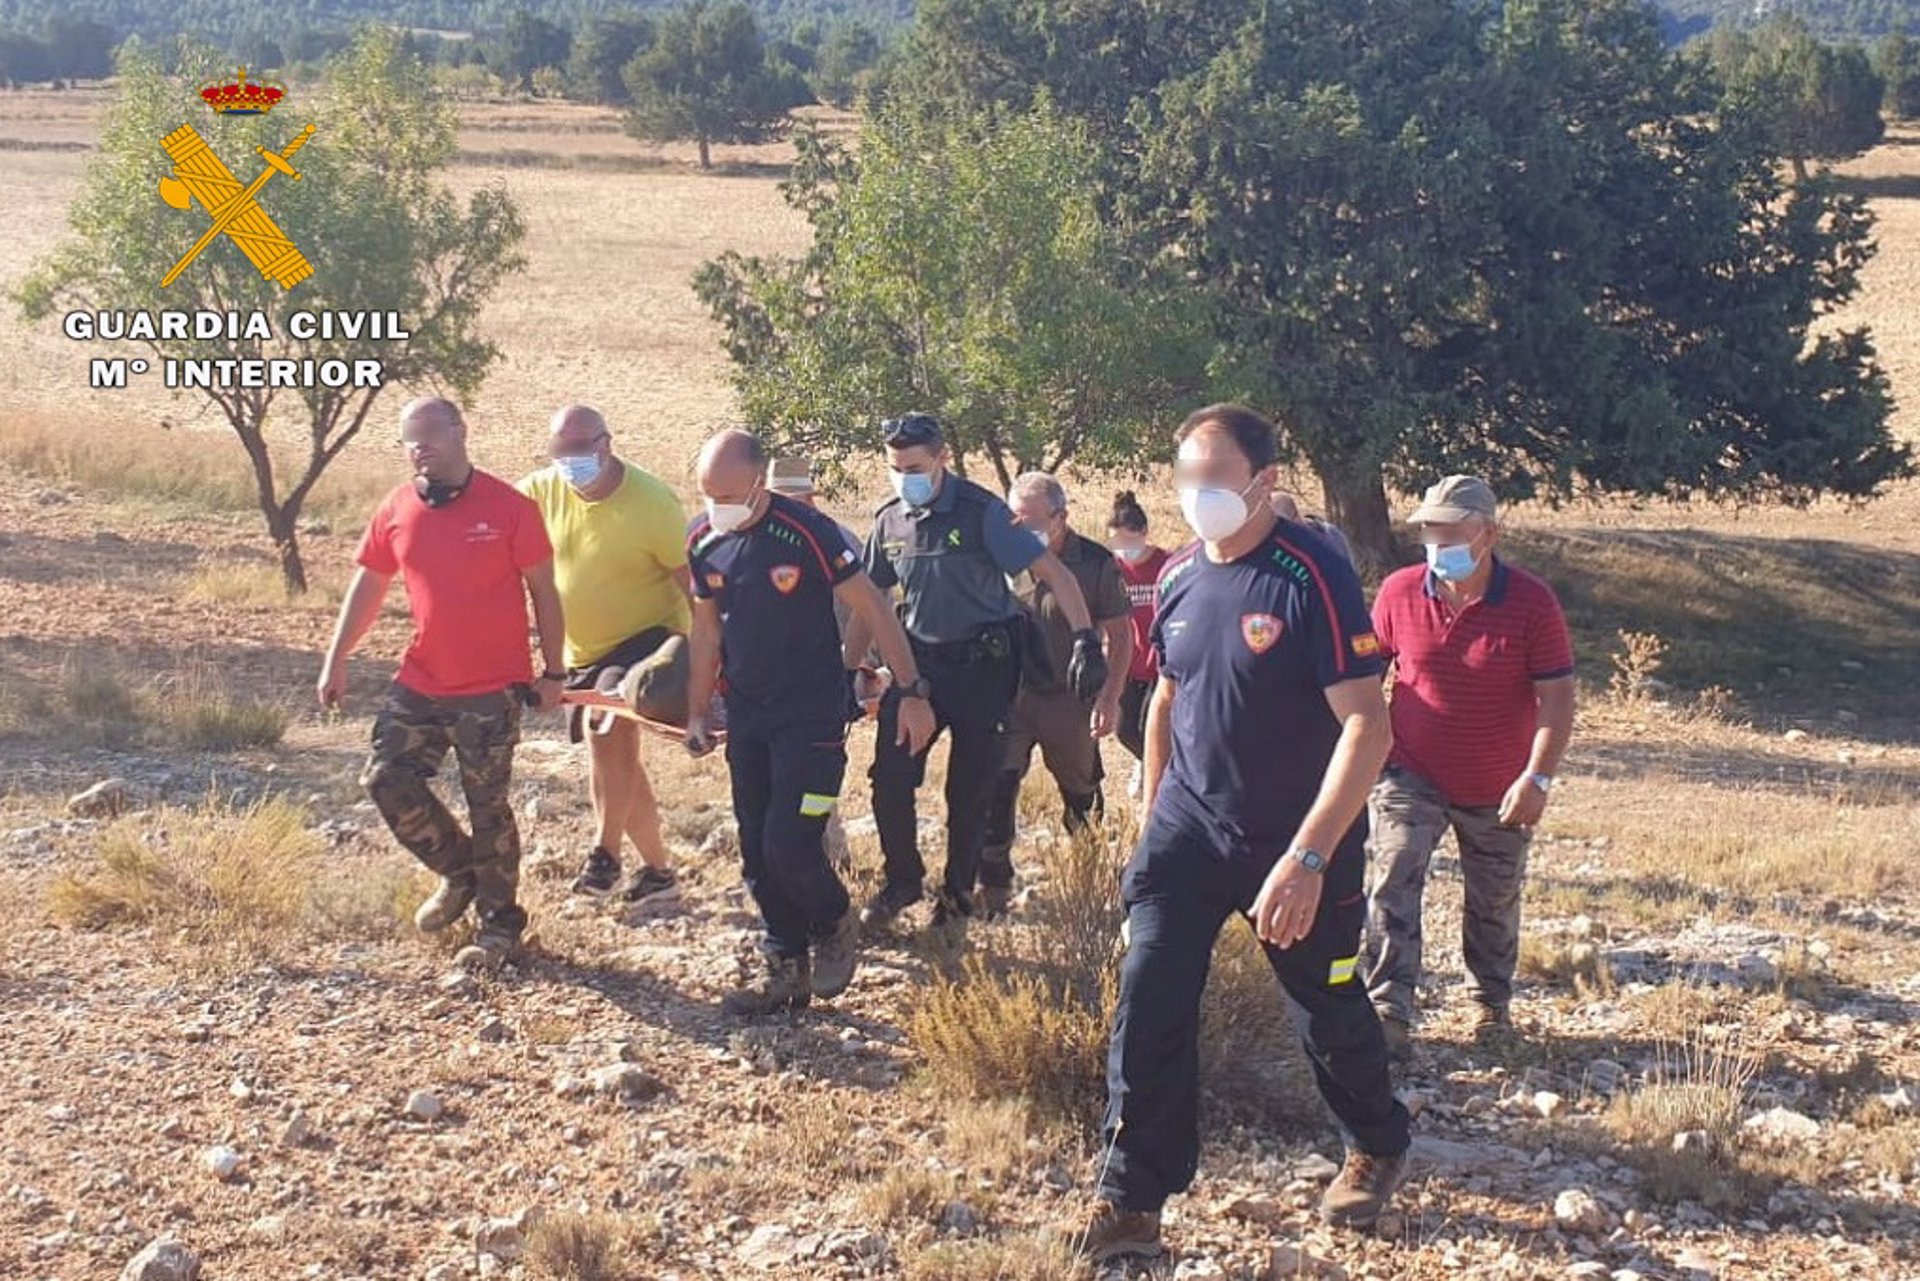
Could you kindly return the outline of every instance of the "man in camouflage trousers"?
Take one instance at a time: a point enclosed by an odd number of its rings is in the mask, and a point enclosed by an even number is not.
[[[536,504],[506,483],[473,467],[466,451],[466,426],[457,406],[442,399],[421,399],[403,408],[399,432],[416,474],[380,504],[362,541],[352,582],[317,684],[321,704],[336,708],[345,689],[345,660],[375,623],[393,576],[404,576],[413,624],[412,640],[374,724],[371,754],[360,780],[400,843],[441,879],[414,918],[424,932],[445,931],[474,907],[479,923],[473,943],[456,958],[466,967],[491,968],[516,948],[528,920],[517,900],[520,843],[508,793],[524,695],[530,686],[543,710],[559,706],[562,615],[547,534]],[[450,749],[456,755],[472,833],[465,832],[430,786]],[[531,595],[547,670],[534,681],[529,655],[527,601]]]

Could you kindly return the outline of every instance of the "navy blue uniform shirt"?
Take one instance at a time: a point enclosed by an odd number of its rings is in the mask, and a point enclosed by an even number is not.
[[[703,513],[690,525],[688,545],[692,586],[698,598],[716,600],[722,616],[722,660],[729,723],[771,728],[818,720],[846,721],[848,689],[833,589],[861,571],[859,561],[836,522],[812,509],[773,493],[761,519],[729,534],[715,534]]]
[[[984,488],[948,472],[931,506],[915,510],[896,497],[878,509],[866,549],[866,569],[883,591],[899,586],[903,598],[902,621],[909,634],[922,641],[939,644],[971,640],[987,627],[1018,617],[1019,606],[1006,579],[1028,569],[1046,550],[1039,538],[1017,523],[1006,504]]]
[[[1286,850],[1319,791],[1341,729],[1325,699],[1324,688],[1357,677],[1380,677],[1384,664],[1355,571],[1325,539],[1303,525],[1283,520],[1257,548],[1233,562],[1215,565],[1196,542],[1172,556],[1159,580],[1157,613],[1150,634],[1162,674],[1175,682],[1171,759],[1156,795],[1154,818],[1172,820],[1204,834],[1220,856],[1270,863]],[[1359,821],[1333,854],[1360,856],[1367,826]]]

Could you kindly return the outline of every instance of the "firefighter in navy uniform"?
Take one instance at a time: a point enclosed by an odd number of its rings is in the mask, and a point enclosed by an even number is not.
[[[923,895],[924,864],[917,841],[916,791],[925,779],[925,750],[909,751],[897,741],[895,722],[900,694],[920,694],[931,699],[937,728],[952,733],[946,777],[947,859],[934,907],[931,936],[937,956],[951,964],[963,952],[994,780],[1004,765],[1007,725],[1021,678],[1023,615],[1007,578],[1028,571],[1054,593],[1075,634],[1066,677],[1082,701],[1090,704],[1108,675],[1101,642],[1076,577],[1036,536],[1019,525],[1002,498],[950,472],[942,425],[928,414],[912,414],[883,424],[895,498],[879,507],[866,549],[867,572],[882,589],[899,588],[899,613],[918,663],[921,682],[897,683],[882,703],[880,732],[872,772],[873,806],[887,878],[862,915],[869,930],[882,930]],[[849,652],[856,652],[861,639],[850,635]]]
[[[845,728],[854,710],[851,664],[846,663],[834,603],[842,603],[876,640],[883,657],[909,686],[920,679],[901,626],[831,518],[768,490],[764,449],[753,435],[730,429],[707,442],[697,468],[705,509],[690,526],[688,541],[695,597],[690,648],[688,747],[698,756],[712,748],[705,712],[724,663],[728,763],[746,883],[762,913],[764,974],[724,999],[727,1012],[750,1016],[806,1006],[813,997],[832,998],[846,989],[853,975],[859,919],[824,849],[825,825],[838,803],[845,766]],[[933,714],[924,700],[908,698],[893,721],[906,750],[921,750],[933,733]]]

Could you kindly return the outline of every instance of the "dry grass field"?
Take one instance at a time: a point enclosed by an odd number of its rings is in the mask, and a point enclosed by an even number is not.
[[[279,599],[238,455],[215,422],[154,390],[86,391],[87,349],[0,306],[0,887],[14,922],[1,949],[0,1278],[109,1278],[162,1235],[199,1253],[208,1279],[896,1277],[956,1281],[1074,1276],[1040,1234],[1091,1205],[1102,1007],[1114,940],[1113,867],[1127,846],[1123,798],[1102,843],[1069,846],[1038,783],[1023,806],[1022,904],[1011,923],[977,931],[978,968],[961,985],[937,983],[913,940],[876,949],[848,997],[790,1021],[732,1025],[716,1009],[753,937],[724,830],[724,768],[658,747],[649,756],[689,887],[683,907],[634,919],[569,906],[564,890],[588,836],[582,759],[552,724],[531,724],[516,777],[537,946],[498,979],[449,980],[447,947],[402,925],[425,887],[354,786],[369,717],[407,634],[397,597],[356,661],[344,723],[315,715],[309,690],[365,509],[401,472],[384,420],[328,476],[307,544],[314,599]],[[1920,1277],[1920,635],[1920,485],[1865,506],[1730,510],[1608,504],[1516,512],[1514,553],[1560,586],[1576,626],[1586,693],[1578,741],[1534,852],[1518,1038],[1476,1045],[1459,998],[1458,869],[1445,852],[1435,868],[1425,1042],[1402,1084],[1421,1111],[1417,1167],[1398,1213],[1367,1238],[1328,1234],[1309,1215],[1339,1145],[1305,1081],[1275,992],[1243,934],[1223,941],[1205,1021],[1210,1143],[1195,1190],[1172,1207],[1167,1277]],[[582,398],[605,408],[625,453],[683,488],[697,442],[730,414],[724,357],[687,280],[718,251],[794,252],[806,230],[774,189],[785,148],[720,149],[718,173],[697,173],[689,150],[635,143],[608,113],[552,103],[466,107],[456,186],[504,182],[528,213],[530,271],[509,283],[486,321],[508,355],[473,405],[478,461],[511,477],[535,462],[552,408]],[[10,286],[61,237],[102,99],[80,93],[0,93],[0,285]],[[1883,246],[1849,318],[1872,323],[1898,392],[1920,404],[1920,135],[1902,131],[1846,171],[1874,199]],[[875,877],[860,744],[846,794],[858,878]],[[66,798],[107,777],[125,780],[130,811],[116,818],[70,815]],[[1097,512],[1118,478],[1083,477],[1081,506]],[[1155,476],[1143,482],[1165,529],[1177,519]],[[860,522],[872,493],[840,497],[838,515]],[[222,1179],[206,1163],[216,1147],[241,1161]]]

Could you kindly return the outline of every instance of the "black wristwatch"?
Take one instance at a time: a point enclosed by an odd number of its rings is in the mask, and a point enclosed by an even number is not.
[[[925,700],[930,700],[933,692],[931,683],[922,675],[916,677],[913,681],[897,686],[901,697]]]

